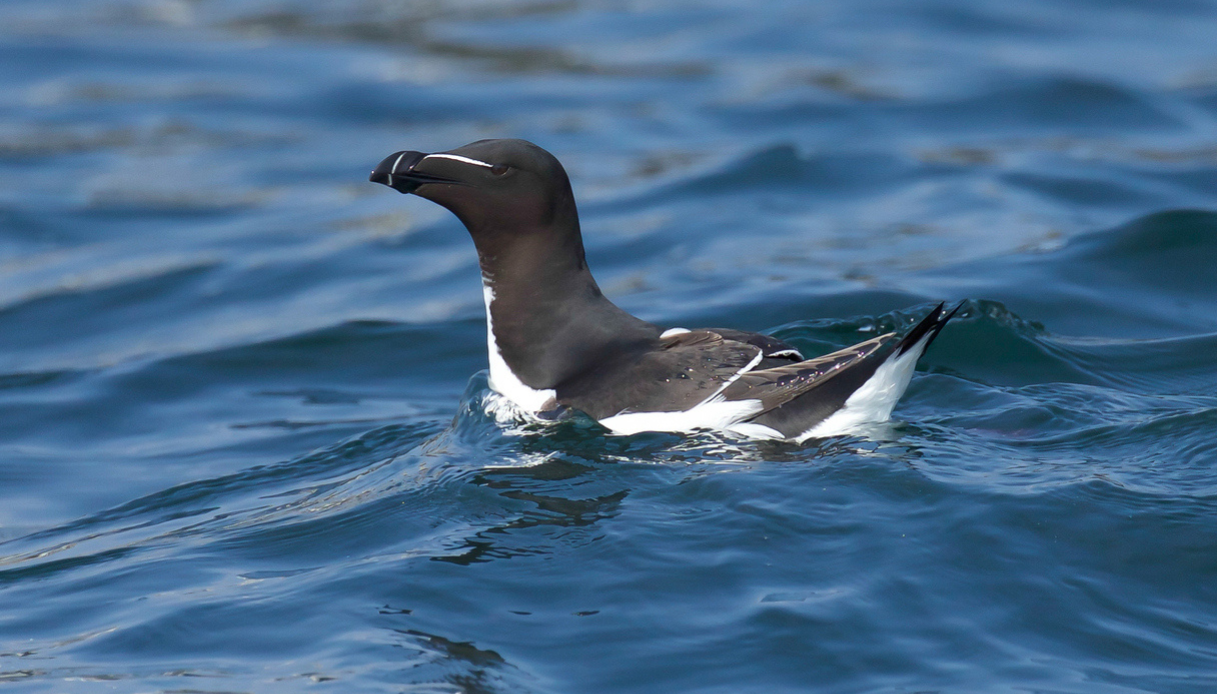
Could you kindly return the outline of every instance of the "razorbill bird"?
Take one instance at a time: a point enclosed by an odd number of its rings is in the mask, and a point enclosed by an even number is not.
[[[443,153],[400,151],[385,158],[370,175],[371,181],[433,201],[454,213],[471,234],[479,257],[487,316],[490,386],[523,410],[545,419],[572,409],[582,411],[613,432],[720,430],[754,438],[801,440],[845,433],[867,424],[885,422],[910,381],[917,360],[951,317],[940,305],[903,337],[892,332],[811,360],[787,343],[767,335],[728,329],[664,329],[625,313],[602,294],[587,266],[575,202],[567,174],[555,156],[528,141],[510,139],[481,140]]]

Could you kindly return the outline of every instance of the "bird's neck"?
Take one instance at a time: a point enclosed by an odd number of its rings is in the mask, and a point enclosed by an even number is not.
[[[574,234],[518,234],[500,248],[478,248],[487,308],[492,381],[502,383],[512,377],[532,389],[551,389],[593,366],[607,354],[619,348],[648,343],[658,337],[659,329],[626,313],[604,297],[584,261],[582,242],[576,229]],[[511,376],[501,372],[509,368]]]

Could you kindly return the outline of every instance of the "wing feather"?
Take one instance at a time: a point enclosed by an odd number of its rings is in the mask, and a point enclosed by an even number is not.
[[[560,402],[583,411],[597,419],[633,412],[674,412],[687,410],[735,385],[742,372],[758,361],[762,351],[758,346],[727,339],[717,332],[706,330],[693,330],[661,338],[660,348],[624,356],[559,386],[557,395]],[[612,388],[596,388],[601,384],[612,384]]]
[[[727,400],[758,399],[762,402],[762,413],[774,409],[821,385],[838,374],[894,346],[897,341],[896,333],[888,333],[855,345],[812,359],[771,368],[751,371],[743,374],[722,393]]]

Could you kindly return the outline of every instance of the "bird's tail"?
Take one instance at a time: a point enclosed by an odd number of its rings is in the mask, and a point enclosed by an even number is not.
[[[898,343],[894,352],[894,356],[899,356],[916,346],[929,335],[921,350],[927,349],[946,324],[963,306],[963,301],[949,312],[944,315],[945,301],[936,307]]]
[[[782,405],[759,415],[751,421],[778,431],[788,439],[802,441],[810,437],[825,437],[849,432],[859,425],[886,421],[895,405],[908,386],[917,361],[962,304],[947,313],[944,302],[935,308],[891,348],[880,348],[853,363],[835,371],[830,377],[820,380],[805,393]]]

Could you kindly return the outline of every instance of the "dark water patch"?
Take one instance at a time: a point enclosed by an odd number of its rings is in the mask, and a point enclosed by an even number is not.
[[[754,485],[758,475],[772,484],[792,484],[791,470],[736,476],[723,474],[698,477],[676,488],[697,505],[692,512],[635,517],[633,522],[652,526],[649,533],[643,527],[626,548],[600,547],[607,557],[588,556],[593,568],[611,565],[606,594],[579,610],[629,619],[635,626],[570,627],[596,634],[603,650],[629,648],[623,640],[642,632],[665,634],[660,651],[644,655],[627,669],[602,660],[580,667],[584,679],[620,686],[637,680],[629,673],[657,667],[660,661],[683,663],[676,671],[665,667],[672,686],[701,688],[712,684],[696,654],[721,645],[720,629],[752,613],[760,619],[751,642],[778,627],[799,645],[788,650],[750,649],[732,654],[714,672],[735,672],[738,677],[759,659],[780,683],[810,677],[847,686],[851,670],[829,656],[832,651],[847,659],[858,639],[889,630],[920,612],[926,619],[944,609],[961,609],[957,599],[949,598],[950,587],[930,588],[915,578],[916,568],[929,544],[914,531],[921,522],[940,517],[953,498],[900,472],[878,476],[892,484],[875,488],[869,502],[861,502],[847,490],[872,488],[879,469],[856,458],[842,461],[812,477],[829,492],[803,495],[764,493]],[[805,546],[810,542],[819,567],[808,572],[808,564],[788,559],[786,572],[779,563],[758,565],[742,572],[723,547],[751,547],[772,559],[783,557],[782,544]],[[722,607],[675,624],[663,622],[663,615],[687,601],[687,590],[694,585],[721,595]],[[857,534],[861,527],[848,521],[863,509],[896,502],[907,507],[890,518],[893,527],[868,539]],[[1055,590],[1050,579],[1020,590],[1008,580],[1019,559],[1013,558],[983,570],[986,584],[1005,585],[1008,596],[1050,594]],[[1047,522],[1033,512],[1015,522],[1027,525],[1026,557],[1033,557],[1065,518],[1059,513]],[[973,506],[972,515],[954,516],[963,531],[1005,526],[992,501]],[[964,644],[972,631],[968,619],[929,635],[920,632],[928,654],[952,642]],[[860,586],[846,588],[832,578],[843,574],[854,575],[879,554],[885,564],[908,562],[907,569],[873,574]],[[528,623],[512,625],[514,647],[495,649],[508,654],[522,645],[560,647],[556,634],[544,637]],[[899,653],[909,645],[900,639],[875,654],[889,653],[888,675],[905,679],[910,666]],[[753,575],[776,573],[787,577],[767,576],[771,589],[756,594],[757,609],[735,591]],[[570,607],[583,592],[556,585],[531,571],[533,579],[549,584],[549,595]],[[562,610],[562,605],[539,608],[542,592],[534,586],[521,610],[535,616]],[[961,580],[974,580],[984,558],[960,556],[955,560]],[[887,619],[848,608],[857,599],[867,597],[887,606]],[[1013,635],[990,637],[985,651],[996,657],[1021,637],[1016,628]],[[750,489],[749,502],[722,509],[721,502],[744,497],[732,490],[742,485]],[[630,578],[643,566],[653,567],[647,588],[634,584]],[[696,532],[707,524],[726,529],[730,539]],[[716,493],[687,493],[699,485],[719,488]],[[789,499],[787,506],[766,507],[765,501]],[[515,572],[517,589],[523,588],[525,573]],[[770,553],[757,547],[766,540],[775,543]],[[1037,558],[1033,566],[1051,567],[1051,560]],[[984,676],[979,670],[969,670],[967,681]],[[663,612],[646,609],[657,602],[668,607]],[[821,509],[817,516],[801,520],[810,509]],[[1008,513],[1018,504],[996,503]],[[996,546],[1007,547],[1010,538],[1004,534]],[[1071,633],[1062,620],[1060,636]],[[855,513],[840,513],[847,502]],[[613,604],[612,608],[597,611],[598,604]],[[461,630],[460,624],[449,624],[449,630]],[[529,561],[518,554],[511,561]],[[905,539],[892,545],[891,537]],[[509,583],[497,590],[511,590]]]
[[[60,526],[4,542],[5,564],[18,564],[22,568],[3,572],[35,572],[44,579],[82,564],[104,563],[138,551],[147,552],[166,545],[171,539],[217,533],[223,537],[223,529],[257,526],[260,518],[274,518],[308,503],[343,483],[331,478],[354,474],[354,480],[360,478],[369,458],[376,460],[411,449],[436,430],[428,424],[385,427],[298,459],[274,465],[253,468],[220,478],[190,482]],[[303,487],[287,487],[304,480],[314,480]],[[323,484],[317,478],[330,480]]]
[[[948,32],[973,39],[990,36],[996,37],[1017,36],[1058,37],[1063,34],[1062,28],[1042,19],[1025,15],[1021,16],[1000,11],[996,8],[952,6],[948,4],[927,4],[923,6],[909,8],[909,15],[927,30]]]
[[[1199,432],[1212,425],[1213,398],[1170,398],[1132,395],[1101,386],[1050,384],[1009,389],[961,384],[940,376],[915,388],[900,409],[901,416],[919,420],[905,432],[917,431],[935,441],[936,458],[947,463],[927,465],[926,471],[944,479],[1013,490],[1047,488],[1090,476],[1142,493],[1184,497],[1209,498],[1214,492],[1206,473],[1212,459],[1194,444]],[[967,412],[927,411],[925,398],[936,395],[972,405]]]
[[[1185,293],[1199,293],[1217,273],[1212,261],[1217,255],[1217,213],[1199,210],[1178,210],[1162,212],[1142,218],[1114,230],[1086,235],[1073,240],[1067,254],[1077,263],[1079,272],[1090,270],[1150,288],[1161,287]]]
[[[56,431],[59,441],[84,441],[106,430],[113,435],[148,436],[171,426],[184,411],[199,416],[215,416],[218,410],[207,408],[208,415],[191,405],[205,396],[227,413],[227,424],[237,429],[256,429],[267,420],[257,418],[267,412],[285,412],[275,401],[297,402],[297,418],[282,421],[314,426],[348,426],[349,413],[368,413],[367,406],[376,403],[388,415],[395,407],[400,415],[417,414],[419,408],[402,404],[404,379],[414,383],[415,393],[422,398],[454,398],[460,391],[444,390],[446,381],[463,375],[480,359],[485,329],[470,322],[460,349],[446,339],[463,330],[459,324],[412,326],[372,322],[357,322],[304,335],[92,372],[69,379],[50,379],[40,388],[56,387],[54,393],[31,392],[28,387],[13,392],[1,406],[9,410],[8,430],[20,439],[30,426]],[[397,358],[402,352],[434,359],[433,381],[417,382],[419,371]],[[80,416],[101,402],[107,403],[105,417]],[[335,418],[308,409],[320,407],[341,415]],[[116,397],[132,391],[145,394],[139,399]]]
[[[796,189],[813,196],[835,196],[861,194],[864,189],[877,189],[911,177],[914,171],[908,162],[877,154],[860,153],[851,155],[840,154],[804,156],[791,144],[780,144],[747,154],[740,159],[728,162],[715,171],[708,172],[651,193],[641,200],[632,198],[615,204],[633,207],[649,198],[662,200],[666,203],[684,196],[698,197],[728,195],[746,195],[756,190],[784,192],[788,189]]]
[[[37,160],[41,162],[45,156],[74,155],[94,150],[128,147],[136,140],[131,132],[123,130],[71,130],[42,128],[17,134],[10,133],[0,141],[0,157],[12,160]]]
[[[1142,340],[1063,340],[1059,342],[1069,353],[1069,358],[1080,367],[1100,377],[1107,383],[1140,393],[1213,395],[1217,384],[1213,371],[1217,335],[1208,334],[1190,337]]]
[[[269,196],[258,192],[236,193],[215,190],[161,191],[136,188],[99,190],[91,195],[86,205],[97,210],[97,218],[106,221],[120,221],[124,219],[139,218],[145,222],[152,218],[162,217],[172,221],[188,222],[195,219],[227,216],[242,210],[261,206]]]
[[[327,373],[332,375],[331,384],[369,383],[407,376],[412,380],[425,374],[433,376],[440,382],[448,382],[462,373],[459,369],[480,360],[485,326],[479,321],[467,320],[427,324],[399,324],[376,321],[358,321],[271,341],[190,355],[165,361],[147,377],[159,377],[176,384],[188,382],[184,378],[193,375],[201,382],[210,382],[209,372],[223,373],[236,378],[258,376],[263,383],[273,383],[272,375],[278,374],[285,384],[310,374]],[[411,363],[403,363],[397,355],[410,354]]]
[[[960,309],[922,362],[928,368],[949,373],[985,384],[1013,386],[1046,382],[1096,383],[1100,380],[1077,363],[1077,358],[1040,324],[1023,320],[998,302],[968,300],[955,305]],[[844,317],[797,321],[774,329],[773,333],[795,345],[807,355],[827,353],[885,333],[906,331],[927,314],[932,305],[914,303],[911,297],[900,295],[885,296],[877,292],[833,295],[829,306],[814,312]],[[850,298],[876,307],[885,303],[908,306],[888,313],[875,315],[850,315]]]
[[[1037,193],[1054,197],[1068,204],[1080,206],[1097,206],[1107,208],[1126,206],[1136,209],[1149,205],[1164,202],[1164,196],[1154,194],[1149,191],[1139,190],[1120,182],[1107,182],[1088,179],[1028,174],[1010,174],[1004,178],[1005,182]]]
[[[851,137],[864,124],[872,124],[876,121],[868,112],[859,113],[836,102],[822,99],[806,100],[787,96],[780,103],[738,105],[729,104],[716,109],[716,115],[726,123],[739,127],[750,126],[771,130],[789,128],[792,124],[814,122],[827,129],[841,131]]]
[[[1017,82],[991,93],[936,105],[914,107],[908,116],[923,119],[924,125],[932,127],[948,124],[952,130],[981,128],[990,133],[1013,127],[1021,129],[1030,123],[1034,128],[1059,132],[1077,132],[1081,123],[1087,133],[1144,129],[1170,129],[1180,126],[1174,118],[1163,112],[1142,96],[1116,85],[1071,77],[1046,77],[1021,83]]]
[[[1211,84],[1193,96],[1194,101],[1210,111],[1217,113],[1217,91]]]
[[[728,297],[723,306],[709,306],[693,302],[694,292],[687,295],[681,303],[671,311],[676,317],[664,323],[692,326],[725,326],[729,324],[737,328],[763,331],[772,330],[784,339],[791,336],[788,331],[800,325],[816,326],[840,320],[893,312],[920,305],[929,309],[925,298],[898,291],[879,289],[859,289],[832,283],[825,286],[816,286],[773,292],[759,287],[749,293],[746,286]],[[806,315],[824,315],[823,319],[803,320]],[[842,333],[850,332],[850,328],[843,328]],[[857,326],[864,327],[861,319]]]
[[[1049,75],[996,81],[1000,86],[988,92],[950,99],[898,99],[867,102],[848,108],[839,104],[788,99],[791,103],[766,103],[726,107],[721,112],[727,122],[742,125],[746,122],[769,127],[813,122],[848,133],[851,138],[862,139],[863,128],[883,130],[895,123],[915,123],[923,133],[949,134],[952,138],[969,133],[983,133],[989,137],[995,135],[1096,134],[1133,131],[1172,131],[1183,125],[1173,116],[1157,107],[1151,99],[1115,84],[1067,76]]]
[[[100,315],[99,307],[110,309],[126,304],[145,310],[150,300],[175,291],[186,292],[189,288],[181,286],[202,280],[217,265],[203,262],[182,267],[163,268],[160,272],[144,270],[134,277],[99,277],[96,281],[81,287],[61,287],[42,296],[27,297],[0,310],[0,319],[22,324],[46,322],[49,330],[62,329],[66,323],[62,314]],[[26,329],[18,331],[9,331],[9,340],[44,340],[48,342],[64,340],[50,340]],[[37,313],[41,321],[30,321],[27,314]],[[77,330],[88,327],[77,324],[72,326]],[[114,320],[108,314],[105,320]]]
[[[1204,153],[1200,155],[1205,160],[1201,163],[1193,163],[1187,166],[1177,166],[1170,169],[1154,171],[1144,174],[1148,178],[1166,182],[1174,188],[1190,192],[1196,195],[1196,201],[1192,206],[1213,207],[1213,193],[1217,188],[1217,168],[1211,163],[1214,158],[1213,153]]]
[[[951,372],[989,384],[1018,385],[1048,382],[1059,383],[1095,383],[1096,379],[1076,364],[1072,356],[1047,333],[1042,325],[1025,321],[1009,311],[1001,303],[985,301],[966,301],[953,321],[950,340],[944,339],[934,346],[932,361],[928,358],[926,364],[949,364]]]
[[[1217,278],[1217,266],[1212,261],[1217,258],[1217,214],[1201,211],[1171,211],[1148,216],[1107,233],[1089,234],[1078,239],[1053,260],[1060,275],[1096,299],[1108,304],[1108,313],[1137,313],[1143,320],[1174,321],[1179,329],[1188,332],[1211,331],[1213,323],[1205,317],[1211,304],[1210,280]]]
[[[224,23],[223,28],[240,34],[257,37],[276,35],[384,45],[426,57],[467,62],[475,69],[514,75],[556,74],[571,75],[595,75],[641,79],[670,78],[697,78],[709,71],[704,64],[691,61],[638,62],[590,55],[574,49],[550,44],[530,45],[522,41],[488,41],[475,36],[466,38],[452,31],[450,21],[476,19],[477,23],[498,23],[550,15],[565,15],[580,10],[579,4],[571,2],[540,2],[481,7],[473,18],[459,8],[440,5],[379,9],[373,12],[357,7],[322,21],[314,12],[275,11],[263,14],[249,13]]]
[[[65,371],[48,371],[44,372],[14,373],[0,375],[0,390],[32,388],[38,388],[49,385],[70,382],[82,376],[81,372]]]
[[[986,297],[997,299],[1021,314],[1034,315],[1055,333],[1110,337],[1119,339],[1150,338],[1212,332],[1216,324],[1207,316],[1216,315],[1209,288],[1217,266],[1217,214],[1196,210],[1173,210],[1148,215],[1111,230],[1079,235],[1063,248],[1045,253],[995,259],[937,270],[931,284],[948,287],[951,281],[963,280],[961,287],[981,276],[994,279],[986,289]]]

